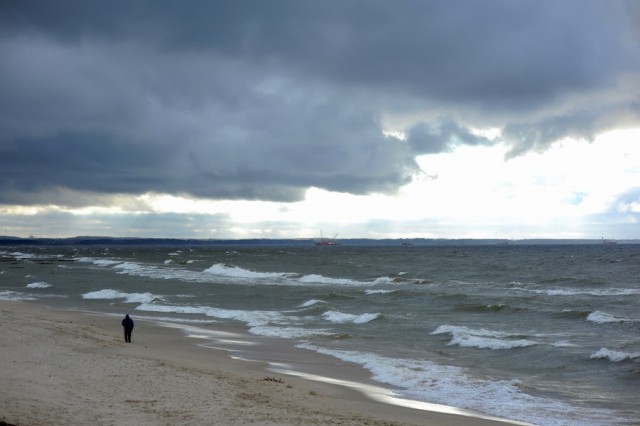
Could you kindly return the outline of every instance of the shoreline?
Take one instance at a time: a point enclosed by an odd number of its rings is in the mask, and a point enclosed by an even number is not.
[[[240,356],[221,348],[197,344],[183,331],[190,326],[163,325],[151,320],[137,318],[131,345],[124,342],[118,318],[104,314],[65,310],[27,302],[0,301],[0,313],[3,325],[0,329],[1,341],[7,342],[0,355],[0,379],[4,384],[0,401],[0,420],[16,425],[77,424],[222,424],[300,425],[304,424],[401,425],[456,425],[483,426],[511,424],[524,424],[451,407],[405,400],[391,400],[391,392],[357,377],[356,366],[340,365],[345,369],[352,369],[345,380],[332,379],[321,371],[313,374],[294,370],[287,365],[272,365],[266,362],[242,360]],[[211,325],[223,336],[225,326]]]

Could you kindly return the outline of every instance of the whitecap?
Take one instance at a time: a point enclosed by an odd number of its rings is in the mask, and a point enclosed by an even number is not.
[[[52,287],[52,285],[45,282],[35,282],[26,285],[27,288],[36,289],[40,289]]]
[[[630,319],[617,317],[610,314],[599,311],[594,311],[587,316],[587,320],[593,322],[600,324],[633,321]]]
[[[365,290],[365,292],[364,292],[366,295],[383,294],[393,293],[397,291],[398,290],[387,290],[380,289],[376,290]]]
[[[368,283],[362,282],[354,280],[343,278],[331,278],[316,274],[310,274],[301,277],[297,280],[301,283],[308,284],[318,284],[341,285],[371,285]]]
[[[551,344],[552,347],[561,348],[577,347],[579,346],[568,341],[558,341]]]
[[[554,425],[580,425],[585,423],[579,420],[570,421],[565,417],[566,413],[577,412],[578,408],[565,403],[538,396],[534,396],[523,392],[519,382],[514,380],[483,379],[471,376],[464,368],[437,364],[427,360],[418,360],[386,357],[370,353],[329,349],[316,346],[309,343],[301,343],[297,347],[336,357],[341,360],[358,364],[370,371],[374,380],[391,385],[399,389],[396,394],[403,398],[442,404],[488,413],[505,418],[514,419],[535,424]],[[606,410],[587,410],[580,408],[581,414],[594,418],[613,419],[612,413]]]
[[[27,295],[22,293],[11,291],[0,291],[0,300],[15,301],[23,301],[36,300],[33,296]]]
[[[297,307],[304,308],[313,306],[317,304],[321,304],[326,303],[325,301],[317,299],[312,299],[305,302]]]
[[[140,264],[133,262],[120,262],[113,267],[120,270],[119,274],[135,274],[144,275],[145,267]]]
[[[137,309],[135,310],[154,312],[172,313],[187,314],[199,314],[206,315],[209,308],[205,307],[191,306],[185,306],[167,305],[159,304],[143,303],[135,308]]]
[[[112,266],[123,262],[111,259],[92,258],[88,257],[79,257],[74,259],[79,262],[89,263],[92,263],[97,266]]]
[[[9,254],[13,256],[18,260],[31,259],[33,259],[37,257],[37,255],[33,254],[18,252],[13,252]]]
[[[571,289],[555,288],[553,289],[523,289],[521,290],[552,296],[571,296],[586,295],[600,297],[634,295],[640,295],[640,289],[624,288],[596,289]]]
[[[523,338],[513,339],[514,335],[507,333],[482,329],[472,329],[467,327],[461,326],[442,325],[430,334],[450,334],[452,338],[448,345],[457,345],[461,347],[474,347],[482,349],[502,350],[533,346],[539,342]]]
[[[277,311],[250,311],[212,308],[207,310],[206,315],[211,317],[223,319],[231,319],[243,322],[252,327],[270,324],[286,324],[290,321]]]
[[[109,289],[104,289],[99,291],[89,292],[82,295],[83,299],[102,299],[106,300],[115,299],[124,299],[124,303],[148,303],[161,298],[160,297],[149,293],[127,293]]]
[[[327,320],[334,323],[349,323],[360,324],[367,323],[382,317],[381,313],[367,313],[358,315],[339,312],[340,311],[327,311],[321,315]]]
[[[249,332],[257,335],[270,337],[291,338],[303,338],[318,335],[329,336],[333,334],[329,331],[322,329],[312,329],[290,326],[285,327],[269,326],[256,326],[250,328]]]
[[[213,319],[196,319],[173,317],[149,316],[141,315],[137,315],[137,318],[141,318],[154,321],[167,322],[171,323],[186,324],[205,324],[205,325],[218,323]]]
[[[286,317],[277,311],[250,311],[227,309],[215,308],[204,306],[192,306],[170,305],[151,303],[144,303],[135,308],[136,310],[157,312],[191,314],[201,314],[210,317],[221,319],[227,319],[236,320],[244,323],[251,327],[253,327],[276,324],[287,325],[291,320],[295,320],[295,317]]]
[[[611,350],[606,348],[602,348],[590,356],[590,359],[607,359],[612,362],[620,362],[629,359],[629,360],[634,359],[640,357],[640,353],[631,353]]]
[[[373,284],[377,285],[380,284],[392,284],[396,282],[395,279],[385,276],[381,277],[379,277],[375,279],[374,278]]]
[[[204,272],[209,274],[227,277],[246,279],[248,279],[282,278],[290,274],[279,272],[258,272],[245,269],[236,266],[232,266],[220,263],[218,263],[205,270]]]

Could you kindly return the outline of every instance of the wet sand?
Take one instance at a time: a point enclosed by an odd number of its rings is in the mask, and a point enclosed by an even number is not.
[[[152,322],[137,320],[131,345],[124,342],[118,317],[55,309],[25,302],[0,301],[0,384],[0,419],[10,424],[33,426],[55,424],[86,425],[173,425],[177,424],[212,425],[437,425],[485,426],[510,424],[499,420],[475,417],[473,413],[460,410],[450,414],[447,407],[424,404],[415,405],[420,409],[390,403],[388,393],[365,387],[358,389],[329,381],[321,371],[314,375],[285,374],[286,368],[276,372],[266,364],[233,359],[228,352],[198,346],[197,341],[186,337],[180,329],[163,327]],[[353,369],[349,376],[360,374]]]

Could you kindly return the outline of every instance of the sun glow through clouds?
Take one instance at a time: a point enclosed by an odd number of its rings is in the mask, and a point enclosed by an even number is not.
[[[610,4],[595,0],[548,2],[525,0],[504,5],[472,1],[401,2],[393,5],[363,1],[339,9],[326,2],[278,2],[265,14],[258,8],[227,8],[222,14],[213,1],[186,6],[142,1],[132,13],[119,3],[102,8],[88,1],[52,6],[47,2],[17,2],[2,14],[0,96],[0,225],[8,236],[52,236],[95,235],[215,238],[314,237],[321,231],[347,238],[438,237],[585,238],[640,239],[640,113],[637,96],[640,68],[636,9],[627,0]]]

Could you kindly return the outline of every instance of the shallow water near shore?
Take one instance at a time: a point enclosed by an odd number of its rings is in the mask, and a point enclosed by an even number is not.
[[[216,325],[234,326],[255,336],[255,340],[274,339],[279,346],[326,355],[337,361],[361,365],[380,386],[388,386],[398,397],[475,410],[501,417],[543,425],[638,424],[640,420],[637,398],[640,390],[640,245],[576,246],[383,247],[265,247],[247,246],[180,248],[154,247],[25,247],[0,249],[0,299],[31,300],[53,306],[125,315],[178,325],[207,344],[234,352],[239,358],[254,359],[304,370],[305,365],[286,358],[287,351],[268,353],[244,337],[215,335]]]

